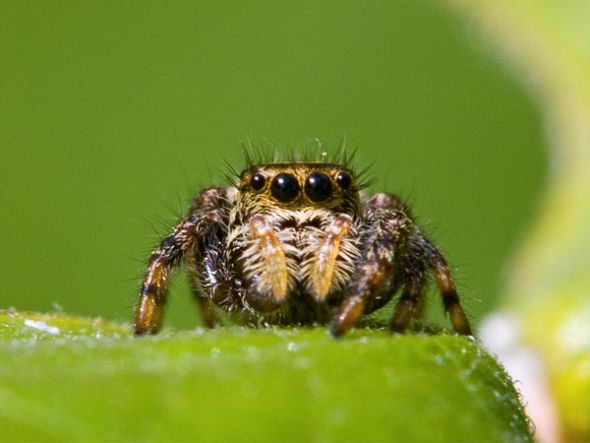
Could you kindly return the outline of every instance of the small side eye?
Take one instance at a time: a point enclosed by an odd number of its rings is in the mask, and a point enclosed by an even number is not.
[[[331,196],[332,192],[332,184],[329,177],[325,174],[320,172],[315,172],[308,176],[305,185],[305,192],[310,199],[315,202],[319,202],[327,200]]]
[[[352,182],[352,178],[350,174],[348,172],[344,171],[340,171],[337,175],[335,179],[337,184],[341,187],[340,188],[345,190],[349,188],[351,186]]]
[[[264,176],[260,173],[257,172],[252,176],[250,181],[250,185],[255,191],[259,191],[264,187],[266,180]]]

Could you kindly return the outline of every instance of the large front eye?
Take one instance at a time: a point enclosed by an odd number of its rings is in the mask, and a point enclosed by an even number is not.
[[[271,186],[271,192],[273,197],[278,200],[285,203],[291,201],[296,198],[300,191],[300,187],[298,182],[296,178],[292,175],[287,173],[280,173],[274,177]]]
[[[332,184],[329,177],[325,174],[320,172],[315,172],[308,176],[305,185],[305,192],[310,199],[315,202],[319,202],[327,200],[331,196],[332,192]]]

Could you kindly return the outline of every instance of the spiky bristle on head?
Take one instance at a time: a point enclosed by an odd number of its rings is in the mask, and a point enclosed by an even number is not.
[[[317,138],[310,138],[298,143],[280,146],[265,139],[258,143],[254,143],[249,139],[242,142],[241,147],[244,164],[241,169],[237,169],[232,163],[226,160],[226,171],[223,175],[228,183],[233,186],[245,170],[253,169],[256,165],[278,163],[311,163],[338,164],[344,169],[349,171],[355,176],[359,191],[369,187],[373,181],[370,175],[372,164],[359,170],[355,169],[354,164],[358,147],[349,148],[344,137],[336,148],[327,147]]]

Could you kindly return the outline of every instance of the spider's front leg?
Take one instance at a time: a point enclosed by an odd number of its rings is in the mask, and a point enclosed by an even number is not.
[[[373,311],[376,307],[369,304],[382,305],[389,301],[398,288],[396,274],[401,267],[402,253],[407,246],[410,231],[412,227],[411,221],[402,210],[393,209],[373,208],[369,223],[364,229],[364,255],[354,274],[354,280],[345,291],[345,299],[330,327],[331,334],[336,337],[340,336],[352,326],[369,307]]]
[[[178,265],[185,254],[193,251],[197,241],[197,233],[195,225],[189,218],[178,224],[170,235],[163,240],[150,257],[148,267],[143,279],[135,312],[134,335],[154,334],[158,332],[161,326],[170,271],[174,266]]]
[[[150,256],[148,266],[142,282],[135,311],[134,331],[135,335],[156,334],[161,327],[170,271],[186,257],[194,257],[196,253],[201,253],[200,249],[207,249],[208,235],[220,222],[226,202],[225,191],[221,188],[209,188],[198,194],[191,208],[191,214],[177,225],[169,236],[165,238]]]
[[[355,274],[356,280],[350,285],[345,294],[345,299],[331,326],[331,334],[338,337],[348,330],[358,319],[364,313],[373,311],[389,301],[400,285],[404,284],[402,294],[390,323],[391,330],[395,332],[403,332],[420,311],[427,269],[433,272],[447,312],[455,331],[462,335],[473,335],[468,320],[459,302],[459,298],[448,266],[441,253],[421,234],[419,229],[413,222],[407,210],[396,196],[389,194],[378,194],[365,204],[366,216],[369,221],[366,229],[368,233],[365,242],[365,254]]]

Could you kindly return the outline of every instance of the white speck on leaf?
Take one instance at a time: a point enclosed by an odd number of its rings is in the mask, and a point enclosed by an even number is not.
[[[60,329],[57,327],[48,325],[42,321],[36,321],[28,319],[25,319],[24,324],[28,327],[34,329],[53,335],[57,335],[60,333]]]

